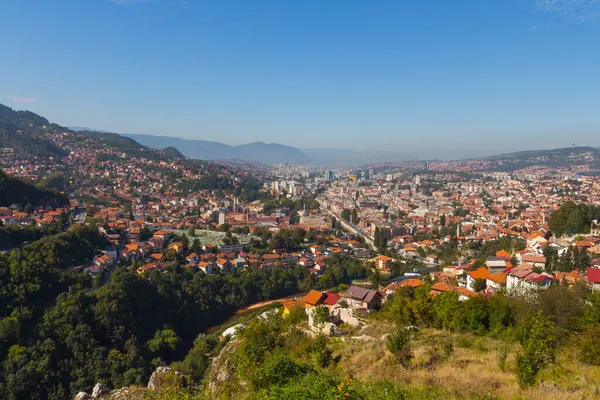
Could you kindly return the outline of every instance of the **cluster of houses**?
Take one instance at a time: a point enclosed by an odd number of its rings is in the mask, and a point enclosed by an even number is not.
[[[14,205],[6,207],[0,207],[0,224],[3,225],[15,224],[23,226],[29,226],[34,225],[38,227],[56,222],[60,219],[62,214],[66,214],[70,211],[66,208],[48,209],[40,207],[30,212],[24,211],[20,211],[20,207]]]

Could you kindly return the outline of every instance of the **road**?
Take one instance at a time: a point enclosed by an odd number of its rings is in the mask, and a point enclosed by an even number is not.
[[[338,223],[342,225],[345,229],[354,234],[363,237],[368,244],[374,247],[373,239],[355,226],[348,222],[347,222],[338,215],[327,209],[321,208],[321,211],[324,211],[333,217],[335,217]]]

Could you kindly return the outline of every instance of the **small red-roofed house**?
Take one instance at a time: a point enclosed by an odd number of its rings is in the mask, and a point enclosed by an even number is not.
[[[586,271],[586,278],[589,283],[591,286],[592,290],[600,290],[600,268],[587,268]]]
[[[342,298],[337,294],[329,292],[326,292],[325,295],[323,302],[327,307],[331,308],[338,303],[338,301]]]

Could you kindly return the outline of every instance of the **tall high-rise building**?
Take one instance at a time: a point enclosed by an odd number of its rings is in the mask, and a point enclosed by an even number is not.
[[[334,180],[335,178],[334,172],[333,170],[329,170],[328,173],[328,180]]]
[[[425,171],[428,172],[429,172],[430,168],[429,161],[425,161]]]
[[[366,180],[370,180],[371,178],[369,169],[364,169],[364,179]]]

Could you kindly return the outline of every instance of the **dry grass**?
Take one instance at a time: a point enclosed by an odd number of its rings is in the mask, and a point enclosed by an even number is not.
[[[577,400],[586,399],[600,399],[600,368],[584,365],[577,361],[570,350],[564,349],[559,356],[556,364],[546,368],[540,375],[540,383],[537,387],[522,391],[518,386],[515,373],[515,363],[519,345],[515,343],[508,343],[509,352],[506,362],[506,371],[502,371],[498,365],[499,349],[507,343],[490,338],[480,338],[467,334],[457,334],[432,330],[423,330],[413,342],[414,355],[413,368],[404,369],[387,350],[385,340],[337,342],[334,346],[334,356],[338,357],[337,371],[341,374],[365,381],[388,379],[415,389],[415,394],[412,398],[419,398],[423,390],[434,389],[444,393],[444,398],[467,399],[495,398],[504,399],[530,399],[534,400],[551,399]],[[454,350],[451,355],[436,362],[432,362],[432,352],[436,345],[445,340],[454,342]],[[377,338],[390,331],[388,326],[377,326],[378,322],[374,322],[372,328],[364,329]]]

